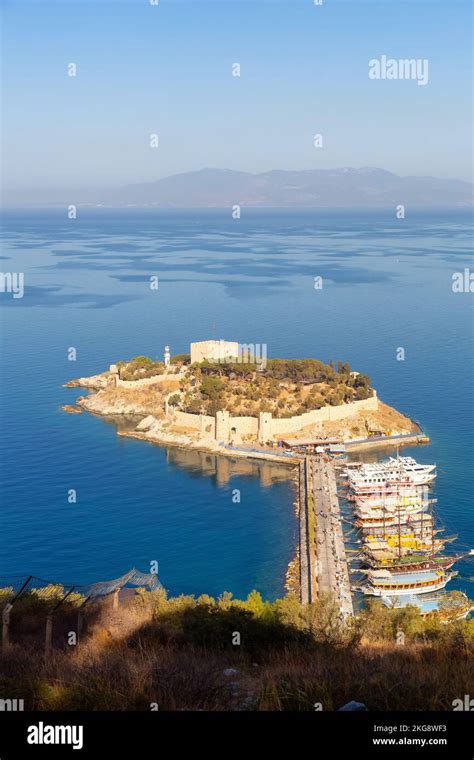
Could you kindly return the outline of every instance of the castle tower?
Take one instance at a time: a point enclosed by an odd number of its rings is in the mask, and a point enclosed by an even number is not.
[[[269,412],[259,412],[258,437],[258,442],[261,444],[265,444],[272,439],[272,414]]]
[[[170,350],[169,346],[165,346],[164,353],[164,363],[167,368],[170,364],[170,358],[171,358],[170,354]]]
[[[225,444],[229,443],[229,418],[230,416],[228,410],[222,410],[217,412],[215,416],[216,424],[216,440]]]

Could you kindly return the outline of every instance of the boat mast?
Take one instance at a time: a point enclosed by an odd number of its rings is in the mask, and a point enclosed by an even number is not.
[[[400,560],[401,556],[401,523],[400,504],[399,489],[397,486],[397,492],[398,496],[397,500],[398,510],[398,557]]]
[[[430,500],[429,505],[429,512],[431,520],[431,557],[435,556],[434,555],[434,530],[433,517],[433,513],[432,500]]]

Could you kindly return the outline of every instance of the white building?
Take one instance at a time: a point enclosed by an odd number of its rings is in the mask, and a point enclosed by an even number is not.
[[[239,355],[239,343],[220,340],[210,340],[192,343],[190,343],[191,364],[207,360],[213,362],[223,362],[230,359],[238,359]]]

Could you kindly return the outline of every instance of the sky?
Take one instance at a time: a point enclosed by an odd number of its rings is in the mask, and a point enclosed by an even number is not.
[[[3,188],[112,187],[133,182],[152,181],[168,175],[209,166],[256,172],[268,170],[376,166],[404,175],[425,175],[472,180],[472,13],[470,0],[323,0],[322,7],[309,0],[160,0],[156,7],[147,0],[57,0],[2,0],[2,76]],[[371,80],[368,75],[368,61],[380,57],[429,59],[429,81],[424,87],[413,80]],[[149,148],[150,133],[159,135],[159,148]],[[76,63],[77,76],[68,76],[68,63]],[[314,148],[314,134],[323,135],[322,147]],[[240,77],[232,76],[232,65],[240,63]]]

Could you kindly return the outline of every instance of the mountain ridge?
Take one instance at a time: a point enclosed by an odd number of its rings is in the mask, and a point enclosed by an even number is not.
[[[43,206],[71,204],[92,206],[178,208],[226,208],[236,205],[254,208],[382,208],[400,204],[411,207],[433,207],[472,208],[472,184],[464,180],[444,179],[428,176],[404,176],[376,167],[289,170],[275,169],[258,173],[245,172],[226,168],[204,167],[198,170],[174,174],[152,181],[125,184],[115,188],[70,190],[15,191],[9,195],[6,206],[23,205]]]

